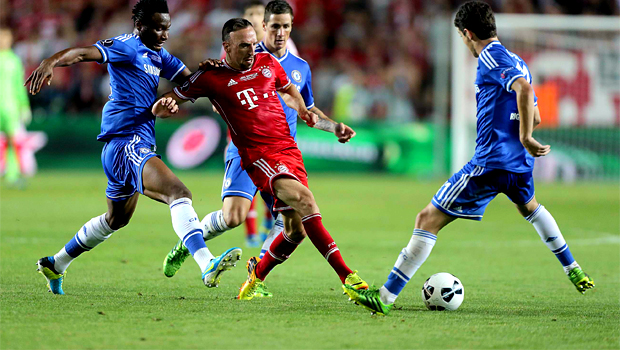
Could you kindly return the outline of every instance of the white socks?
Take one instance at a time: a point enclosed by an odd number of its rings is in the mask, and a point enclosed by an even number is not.
[[[111,229],[105,219],[106,214],[105,213],[97,217],[94,217],[85,224],[82,227],[76,234],[58,253],[54,255],[54,267],[57,272],[64,273],[72,261],[82,253],[90,250],[110,237],[114,230]]]
[[[216,237],[229,230],[229,228],[224,219],[222,209],[214,212],[207,214],[204,218],[201,223],[204,229],[203,236],[204,240],[207,241],[212,239]]]
[[[209,263],[214,257],[210,252],[206,246],[203,239],[203,227],[197,216],[196,212],[192,206],[192,201],[188,198],[181,198],[174,201],[170,204],[170,208],[173,227],[178,236],[182,239],[184,244],[188,249],[200,267],[201,271],[204,272]]]
[[[406,284],[428,257],[429,256],[436,241],[437,236],[427,231],[420,229],[415,229],[408,245],[401,252],[391,272],[388,277],[388,281],[380,288],[381,301],[385,304],[392,304],[395,300]]]

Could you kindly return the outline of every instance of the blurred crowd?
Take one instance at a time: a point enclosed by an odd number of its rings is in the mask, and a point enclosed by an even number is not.
[[[449,17],[464,0],[289,0],[295,11],[292,37],[302,57],[309,62],[313,72],[313,87],[317,105],[339,121],[383,120],[394,123],[426,119],[432,111],[433,64],[431,48],[431,21],[437,16]],[[0,0],[0,21],[12,29],[15,37],[14,50],[24,62],[26,74],[34,70],[43,59],[66,47],[91,45],[97,41],[132,31],[131,10],[136,0]],[[210,57],[219,58],[221,47],[221,28],[226,20],[242,15],[244,0],[168,0],[172,21],[170,38],[166,44],[167,50],[181,59],[194,71],[201,60]],[[34,116],[64,113],[98,115],[109,94],[109,81],[105,66],[94,64],[77,64],[69,68],[56,69],[52,84],[31,100]],[[589,14],[617,15],[620,0],[488,0],[497,13]],[[209,109],[205,104],[193,107]]]

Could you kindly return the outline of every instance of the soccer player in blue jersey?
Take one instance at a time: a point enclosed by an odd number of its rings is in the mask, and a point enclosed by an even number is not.
[[[255,52],[267,52],[274,56],[282,66],[287,74],[289,79],[295,86],[303,97],[307,109],[319,116],[319,122],[313,127],[336,134],[340,143],[348,142],[356,133],[344,123],[337,123],[326,116],[320,109],[315,106],[311,83],[311,71],[307,62],[291,52],[287,47],[293,23],[293,10],[287,2],[282,0],[270,1],[266,6],[263,27],[265,34],[264,40],[257,45]],[[245,220],[252,200],[256,193],[257,189],[248,175],[241,167],[241,160],[236,146],[231,141],[227,149],[225,162],[226,164],[222,192],[223,209],[208,214],[203,220],[205,240],[210,240],[239,225]],[[180,240],[165,258],[163,271],[166,276],[171,277],[179,270],[182,264],[189,254]],[[259,258],[263,258],[272,242],[281,233],[285,225],[279,215],[267,239],[263,244]],[[296,139],[297,117],[297,111],[289,107],[280,96],[280,101],[286,115],[291,135]],[[286,224],[287,235],[294,241],[300,243],[305,235],[302,225],[290,225]],[[263,297],[272,295],[266,291],[263,283],[257,289],[255,296]],[[269,195],[261,194],[268,205],[273,205],[273,198]],[[295,227],[301,228],[303,231],[295,231]]]
[[[429,255],[436,241],[438,232],[444,227],[457,218],[481,220],[487,204],[500,192],[508,196],[522,216],[533,225],[542,240],[562,264],[564,271],[580,293],[594,287],[594,281],[584,273],[573,257],[552,215],[535,199],[532,173],[535,157],[545,156],[550,150],[550,146],[541,144],[532,137],[532,131],[540,121],[537,99],[531,84],[532,80],[527,64],[519,57],[505,48],[497,38],[495,20],[490,6],[482,2],[474,1],[463,4],[457,12],[454,23],[464,43],[478,60],[477,76],[475,82],[477,105],[477,136],[475,154],[470,162],[448,180],[435,195],[429,205],[417,214],[414,231],[408,245],[401,252],[386,282],[381,288],[366,291],[343,287],[352,300],[379,314],[386,314],[390,311],[397,296]]]
[[[70,263],[81,254],[92,249],[109,238],[114,232],[128,224],[135,210],[140,193],[170,206],[173,229],[186,245],[201,269],[203,282],[208,287],[217,287],[222,272],[232,268],[241,255],[241,248],[231,248],[216,258],[211,254],[202,238],[203,228],[192,205],[191,192],[161,160],[155,152],[154,117],[150,110],[155,101],[160,76],[181,85],[192,72],[179,60],[162,48],[168,37],[171,22],[166,0],[139,0],[133,10],[134,32],[99,41],[92,46],[65,49],[44,60],[28,79],[30,93],[37,94],[45,82],[50,85],[53,75],[53,68],[67,66],[81,62],[108,63],[108,71],[111,77],[111,93],[103,111],[101,132],[96,139],[105,143],[101,156],[102,164],[109,182],[106,191],[108,212],[89,220],[57,254],[42,258],[37,262],[38,269],[47,279],[49,290],[55,294],[63,294],[62,283],[65,272]],[[162,99],[159,103],[172,109],[179,108],[170,103],[171,99]]]

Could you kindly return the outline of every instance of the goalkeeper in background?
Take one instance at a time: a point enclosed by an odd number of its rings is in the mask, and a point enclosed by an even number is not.
[[[23,66],[19,58],[11,49],[13,39],[12,34],[10,29],[6,27],[0,27],[0,89],[3,95],[3,100],[0,104],[0,131],[6,136],[6,148],[0,148],[3,151],[7,150],[5,154],[0,154],[0,159],[5,159],[5,181],[10,185],[14,186],[19,185],[22,180],[18,154],[18,146],[15,141],[15,137],[22,123],[29,123],[31,116],[30,106],[26,88],[24,85],[24,71]]]

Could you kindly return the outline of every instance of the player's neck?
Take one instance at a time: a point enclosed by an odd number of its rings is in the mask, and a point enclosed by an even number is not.
[[[287,49],[287,47],[285,46],[277,51],[274,47],[272,47],[266,42],[264,42],[264,44],[268,51],[276,57],[279,58],[283,57],[286,53]]]
[[[487,39],[476,41],[475,41],[474,45],[476,46],[474,47],[477,53],[480,54],[485,47],[490,43],[494,41],[498,41],[498,38],[496,37],[492,37]]]

